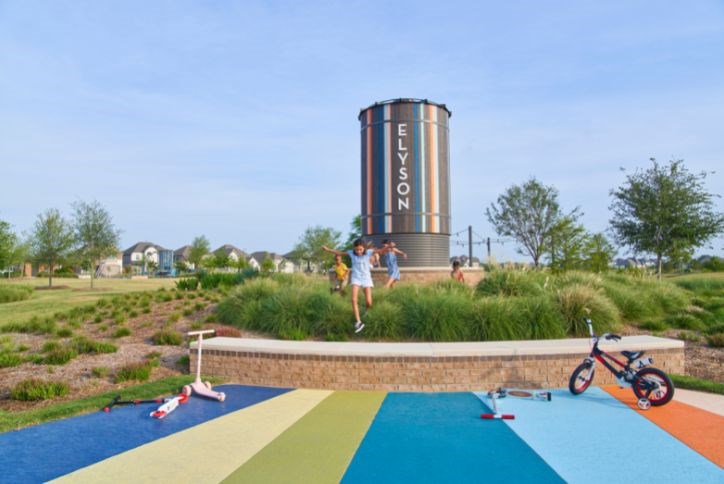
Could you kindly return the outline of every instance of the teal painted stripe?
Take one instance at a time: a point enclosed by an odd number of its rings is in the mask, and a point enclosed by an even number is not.
[[[601,389],[589,388],[583,395],[574,396],[566,390],[554,390],[551,402],[509,397],[498,401],[499,412],[515,414],[516,419],[504,422],[523,439],[560,475],[568,482],[623,482],[648,478],[657,483],[672,482],[724,483],[724,471]]]
[[[524,442],[501,421],[484,421],[479,418],[480,413],[488,411],[472,393],[389,393],[345,474],[343,482],[353,483],[416,482],[495,482],[502,479],[508,482],[562,482],[561,478]]]

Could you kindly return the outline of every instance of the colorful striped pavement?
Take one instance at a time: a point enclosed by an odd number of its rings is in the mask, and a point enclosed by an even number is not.
[[[525,482],[620,482],[647,477],[658,482],[724,482],[724,417],[678,401],[643,412],[637,409],[631,390],[595,387],[576,397],[564,390],[554,390],[552,402],[510,397],[498,401],[499,412],[515,414],[515,420],[482,420],[479,415],[490,411],[485,393],[399,393],[280,389],[223,384],[228,399],[222,403],[193,397],[161,421],[148,417],[153,405],[116,407],[109,413],[100,412],[0,434],[0,464],[3,470],[2,482],[43,482],[55,479],[61,482],[351,482],[477,482],[502,479]]]

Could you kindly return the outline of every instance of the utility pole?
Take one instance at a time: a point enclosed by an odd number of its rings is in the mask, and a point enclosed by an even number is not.
[[[491,241],[490,237],[487,237],[486,243],[487,245],[487,257],[489,263],[491,256]]]
[[[473,226],[469,225],[468,230],[468,244],[469,250],[468,267],[472,267],[473,253],[473,246],[472,231],[472,227]]]

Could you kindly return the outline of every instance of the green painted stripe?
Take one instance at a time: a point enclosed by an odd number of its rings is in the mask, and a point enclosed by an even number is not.
[[[228,477],[224,482],[291,482],[338,483],[342,478],[354,455],[383,401],[387,393],[381,392],[346,392],[338,391],[328,397]]]

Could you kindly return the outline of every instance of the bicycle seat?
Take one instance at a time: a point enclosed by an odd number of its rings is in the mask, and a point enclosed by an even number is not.
[[[631,361],[635,360],[641,357],[645,352],[646,351],[627,351],[623,350],[625,351],[621,351],[621,354],[626,357]]]

